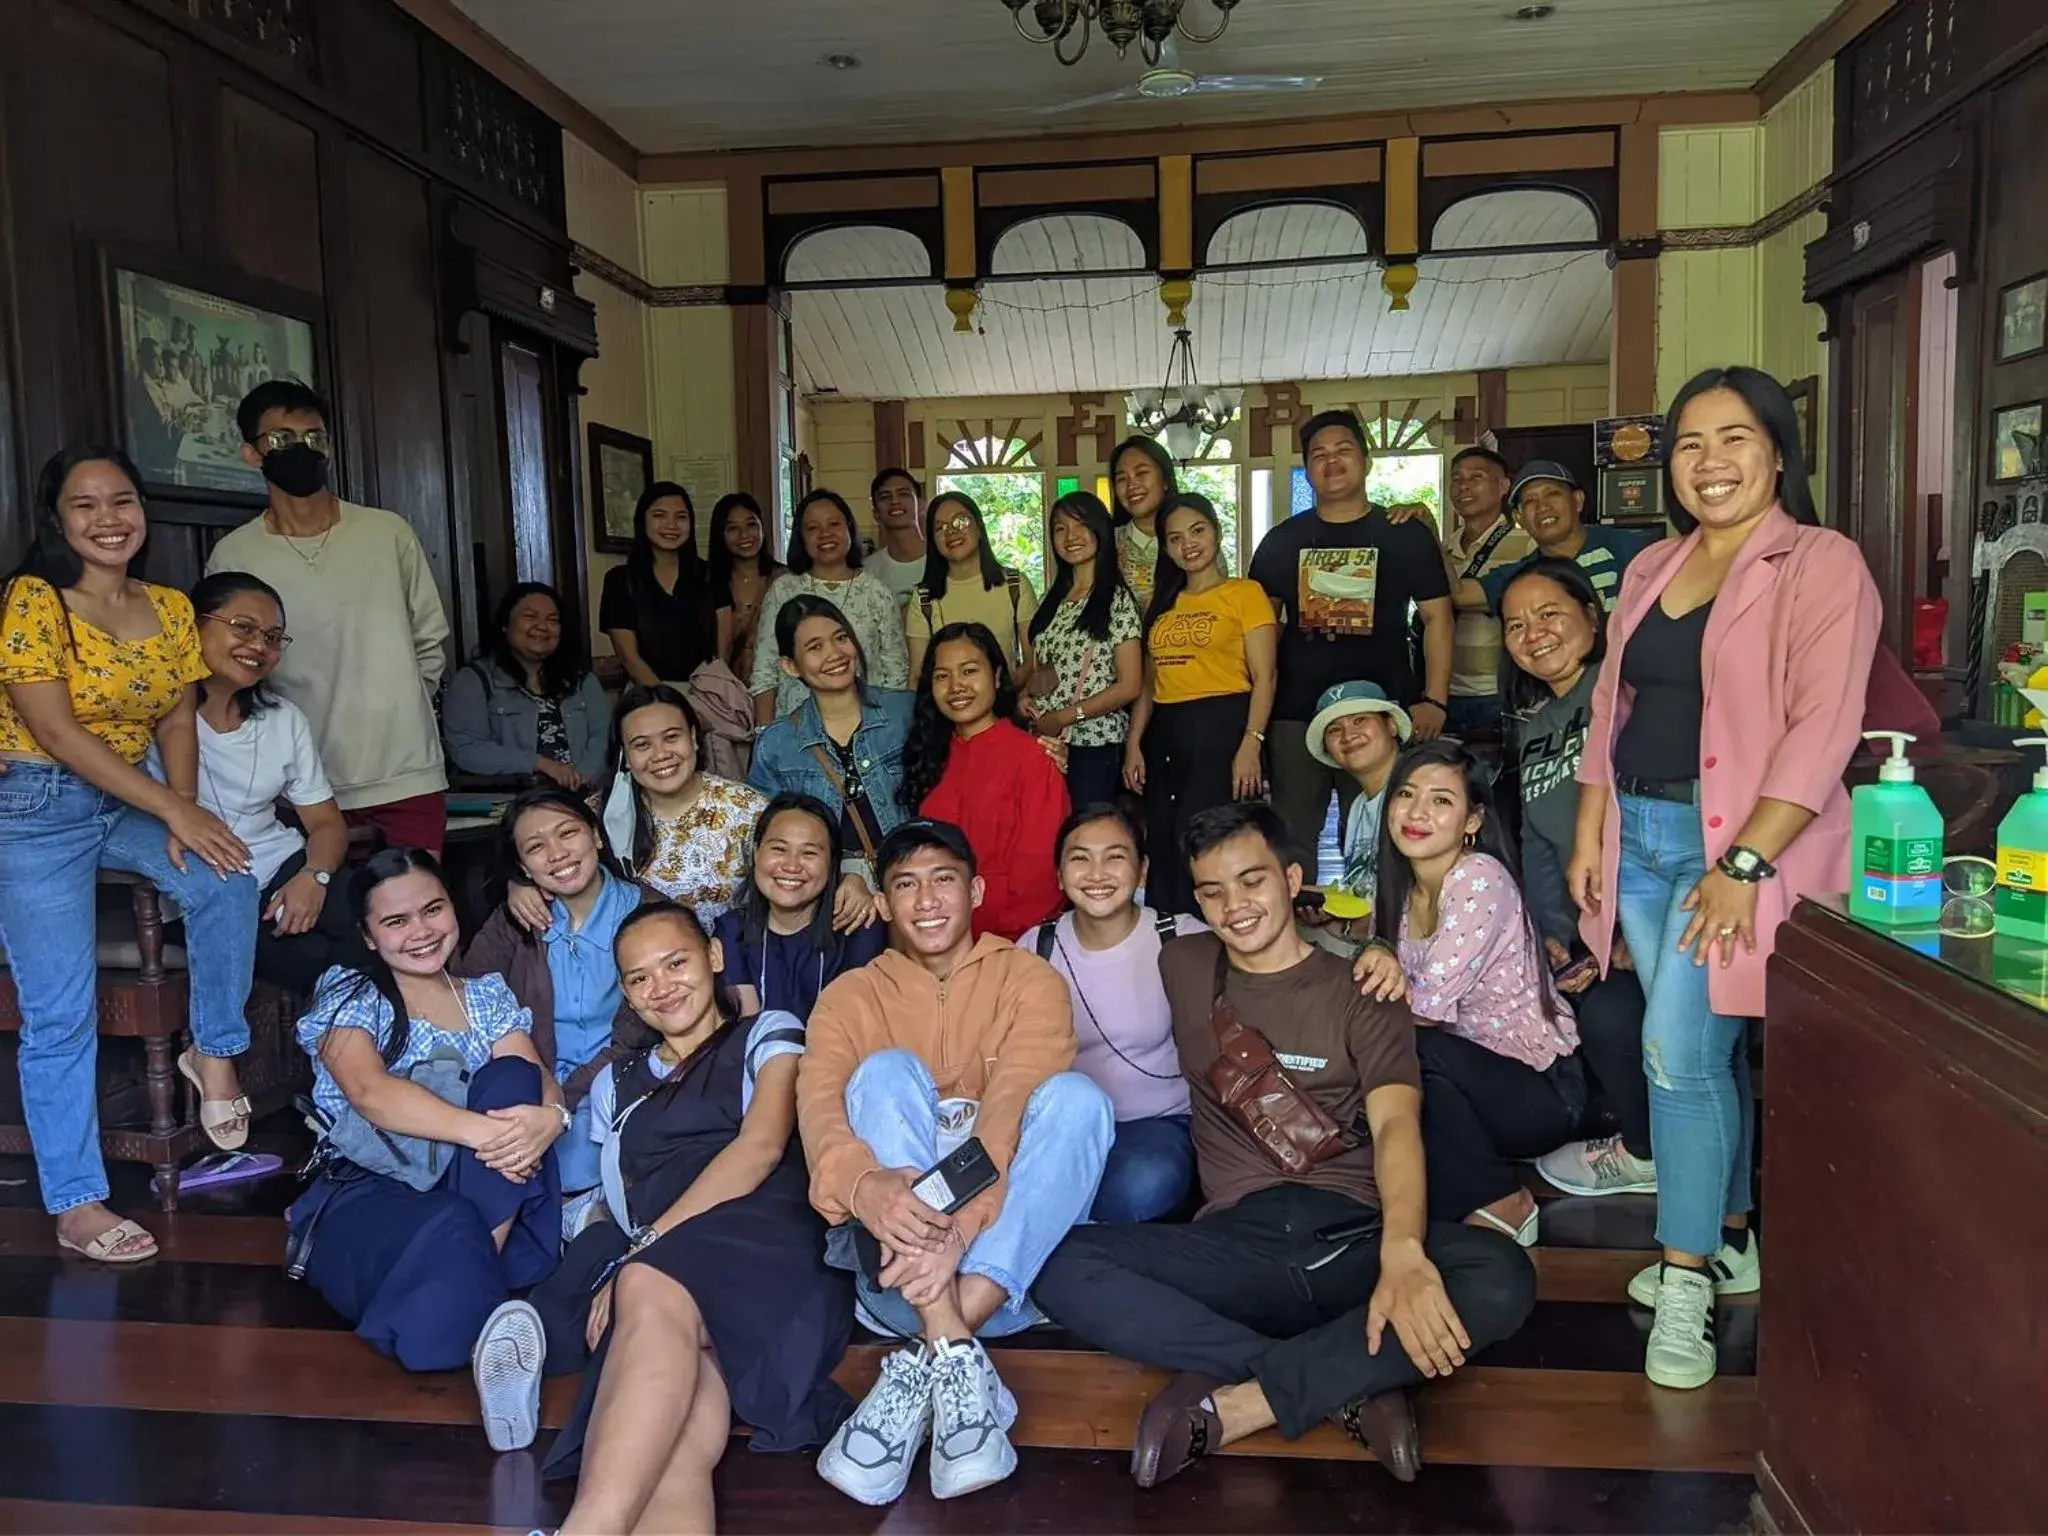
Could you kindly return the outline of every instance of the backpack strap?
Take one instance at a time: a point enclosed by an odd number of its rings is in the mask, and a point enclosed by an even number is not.
[[[928,593],[921,586],[918,590],[918,600],[921,614],[928,636],[935,632],[934,621],[934,604]]]
[[[1040,924],[1033,944],[1039,958],[1049,961],[1053,954],[1057,938],[1057,919]]]
[[[1153,916],[1155,930],[1162,946],[1177,937],[1177,917],[1173,913],[1155,910]]]

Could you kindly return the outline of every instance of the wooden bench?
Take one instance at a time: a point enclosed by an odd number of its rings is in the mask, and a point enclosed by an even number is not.
[[[134,1052],[101,1050],[97,1080],[102,1155],[113,1161],[147,1163],[156,1171],[158,1204],[167,1212],[177,1209],[180,1166],[212,1146],[198,1123],[198,1095],[176,1073],[175,1060],[189,1036],[189,982],[183,948],[167,942],[162,894],[140,876],[102,870],[97,1001],[100,1039],[141,1042],[139,1083]],[[243,1088],[257,1117],[281,1108],[311,1076],[291,1033],[299,1002],[260,982],[250,998],[251,1050],[237,1062]],[[33,1149],[18,1098],[18,1074],[11,1059],[0,1076],[0,1153],[29,1154]],[[11,971],[0,967],[0,1032],[18,1036],[21,1019]],[[12,1058],[19,1045],[9,1040],[0,1053]]]

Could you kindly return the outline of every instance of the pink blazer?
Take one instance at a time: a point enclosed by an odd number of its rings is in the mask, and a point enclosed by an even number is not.
[[[1778,928],[1801,896],[1847,889],[1850,802],[1841,777],[1860,740],[1869,675],[1881,620],[1881,602],[1858,546],[1838,531],[1801,525],[1774,508],[1735,558],[1710,616],[1703,640],[1700,811],[1708,862],[1725,854],[1761,797],[1804,805],[1816,816],[1777,860],[1778,875],[1759,887],[1756,954],[1738,953],[1730,966],[1709,961],[1709,997],[1716,1013],[1754,1017],[1764,1012],[1765,967]],[[1698,542],[1698,532],[1654,545],[1630,563],[1610,617],[1607,650],[1595,690],[1591,724],[1577,776],[1582,783],[1611,787],[1613,748],[1633,698],[1620,679],[1625,644]],[[1618,800],[1610,793],[1601,844],[1603,900],[1598,915],[1581,915],[1581,935],[1606,971],[1616,921],[1620,843]]]

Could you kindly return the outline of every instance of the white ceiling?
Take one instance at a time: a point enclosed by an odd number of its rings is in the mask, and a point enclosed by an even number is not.
[[[1603,252],[1551,252],[1425,261],[1408,312],[1391,313],[1356,219],[1321,205],[1293,205],[1241,214],[1216,233],[1206,263],[1351,258],[1313,267],[1199,276],[1189,317],[1201,377],[1223,383],[1422,374],[1606,359],[1611,325],[1611,277]],[[939,286],[798,291],[791,297],[799,366],[811,389],[860,398],[961,397],[1122,390],[1161,382],[1172,337],[1152,278],[1084,277],[984,283],[975,333],[956,335]],[[1508,191],[1469,200],[1444,214],[1432,243],[1460,248],[1593,239],[1593,215],[1574,199],[1550,192]],[[1096,272],[1144,265],[1137,239],[1122,223],[1064,214],[1016,227],[996,249],[993,272]],[[808,238],[790,254],[786,278],[794,283],[930,276],[926,251],[909,235],[872,227],[830,230]]]
[[[1534,24],[1509,20],[1520,0],[1243,0],[1217,43],[1180,45],[1182,65],[1197,72],[1320,74],[1325,83],[1313,92],[1130,102],[1046,116],[1041,108],[1131,84],[1144,69],[1135,52],[1120,62],[1098,35],[1081,64],[1069,69],[1016,35],[1008,10],[989,0],[455,0],[468,16],[643,151],[942,140],[1328,115],[1514,100],[1747,88],[1835,9],[1836,0],[1561,0],[1551,18]],[[862,66],[842,73],[819,62],[835,52],[857,56]],[[1201,27],[1214,19],[1207,0],[1188,0],[1188,14]]]

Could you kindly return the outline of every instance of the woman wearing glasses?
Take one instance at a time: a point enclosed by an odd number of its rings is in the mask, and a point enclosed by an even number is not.
[[[216,572],[192,588],[191,603],[198,617],[200,653],[206,668],[198,711],[198,804],[222,821],[246,846],[260,894],[255,966],[257,976],[296,994],[310,995],[321,973],[334,964],[357,964],[364,948],[341,884],[348,834],[303,713],[266,685],[290,642],[281,598],[266,582],[245,572]],[[303,832],[281,820],[279,802],[289,802]]]
[[[990,543],[981,510],[971,498],[959,492],[945,492],[933,498],[926,509],[926,565],[919,588],[912,593],[904,614],[910,678],[921,676],[924,657],[936,631],[946,626],[979,623],[996,637],[1016,683],[1029,678],[1035,665],[1030,629],[1039,601],[1028,577],[1001,565]]]
[[[191,604],[181,592],[137,580],[131,572],[148,534],[137,470],[119,449],[83,443],[53,455],[38,476],[32,545],[0,592],[0,912],[0,934],[19,1003],[21,1095],[45,1207],[56,1219],[58,1246],[91,1260],[122,1265],[146,1260],[158,1251],[150,1233],[106,1208],[109,1185],[100,1149],[95,1065],[97,1036],[96,873],[102,867],[138,874],[172,898],[200,943],[188,943],[192,1047],[178,1058],[179,1071],[201,1092],[201,1123],[218,1146],[231,1151],[247,1141],[250,1114],[232,1061],[250,1045],[246,1010],[257,914],[250,850],[219,818],[197,805],[196,686],[206,674]]]

